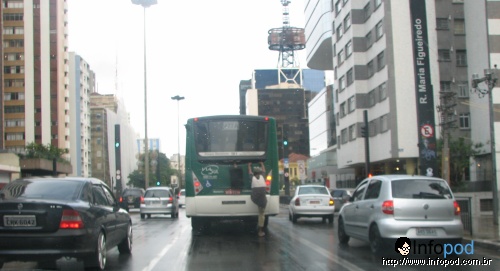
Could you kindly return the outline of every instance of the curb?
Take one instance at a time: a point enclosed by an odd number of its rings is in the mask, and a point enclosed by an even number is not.
[[[470,237],[463,237],[463,240],[466,242],[474,241],[474,246],[493,250],[500,251],[500,240],[496,240],[478,239],[474,239]]]

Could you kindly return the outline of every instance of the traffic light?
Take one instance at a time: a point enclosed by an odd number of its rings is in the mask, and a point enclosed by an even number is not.
[[[361,129],[361,136],[364,138],[368,137],[367,128],[366,126],[362,126]]]
[[[283,141],[283,145],[286,146],[288,145],[288,141],[287,138],[284,138]]]
[[[157,181],[156,184],[158,186],[160,186],[160,181]]]

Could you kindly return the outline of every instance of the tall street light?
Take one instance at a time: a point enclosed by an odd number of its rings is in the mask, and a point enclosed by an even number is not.
[[[132,0],[133,5],[134,4],[143,6],[144,12],[143,19],[144,33],[144,37],[143,41],[144,45],[144,58],[143,56],[144,64],[144,111],[145,133],[145,159],[144,163],[145,169],[145,189],[147,189],[149,185],[149,154],[147,121],[147,67],[146,62],[147,64],[146,57],[146,8],[152,5],[157,4],[157,0]]]
[[[179,137],[180,129],[180,124],[179,117],[180,119],[179,110],[179,101],[184,99],[186,99],[182,96],[177,95],[170,98],[173,100],[177,100],[177,105],[178,125],[178,159],[177,163],[178,173],[178,180],[179,184],[178,185],[180,190],[181,186],[181,181],[180,162],[180,135]]]
[[[496,84],[498,78],[496,74],[497,70],[489,69],[484,69],[484,77],[480,78],[478,74],[473,74],[471,83],[473,90],[477,93],[480,98],[488,94],[489,100],[489,107],[490,129],[490,138],[492,161],[492,185],[493,207],[493,221],[495,225],[499,225],[499,221],[498,217],[499,213],[498,185],[497,180],[496,149],[495,142],[494,121],[495,123],[494,115],[493,100],[492,95],[492,91]],[[487,85],[487,89],[481,89],[478,85],[483,82]]]

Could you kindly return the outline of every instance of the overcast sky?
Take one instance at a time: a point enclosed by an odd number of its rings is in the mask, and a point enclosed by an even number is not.
[[[267,38],[269,29],[281,27],[283,21],[281,0],[196,0],[188,1],[158,0],[157,4],[146,9],[146,32],[148,119],[148,138],[160,138],[161,150],[169,157],[177,152],[178,115],[176,101],[171,100],[171,96],[180,95],[186,98],[180,102],[180,153],[185,154],[184,125],[187,118],[206,115],[227,114],[239,114],[239,97],[238,92],[240,80],[251,79],[253,69],[277,69],[279,53],[268,49]],[[126,110],[130,113],[131,123],[140,136],[144,138],[144,16],[143,6],[134,5],[131,0],[68,0],[68,25],[69,50],[73,51],[87,61],[96,75],[98,93],[115,94],[125,102]],[[304,0],[295,0],[289,5],[291,26],[304,28]],[[307,68],[305,58],[306,50],[296,52],[302,68]]]

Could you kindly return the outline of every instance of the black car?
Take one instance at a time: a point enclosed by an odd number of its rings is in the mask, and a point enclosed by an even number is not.
[[[144,197],[145,190],[141,188],[125,188],[127,189],[123,190],[122,195],[119,199],[120,206],[124,209],[128,211],[129,211],[130,208],[140,208],[141,201],[143,201]]]
[[[120,208],[111,191],[107,185],[99,179],[91,178],[67,177],[63,178],[51,177],[35,177],[15,180],[5,186],[0,192],[0,269],[6,261],[38,261],[38,268],[54,268],[57,259],[64,257],[76,258],[84,263],[85,267],[93,267],[103,271],[106,265],[107,250],[117,246],[120,254],[130,254],[132,249],[132,222],[128,212]]]

